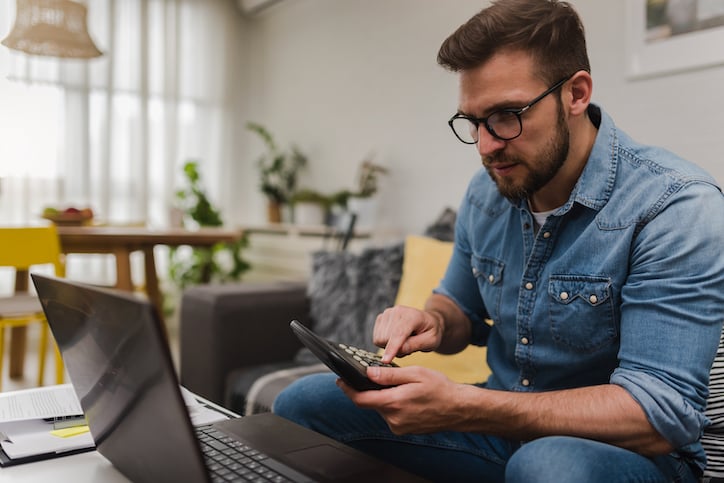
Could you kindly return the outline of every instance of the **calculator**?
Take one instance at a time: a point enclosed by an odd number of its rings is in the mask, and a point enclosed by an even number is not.
[[[393,363],[383,363],[380,355],[366,350],[357,348],[352,345],[330,341],[317,335],[297,320],[293,320],[290,324],[291,329],[300,340],[313,354],[351,386],[359,391],[377,389],[382,389],[389,386],[380,385],[368,379],[366,374],[367,368],[371,366],[390,367],[399,367]]]

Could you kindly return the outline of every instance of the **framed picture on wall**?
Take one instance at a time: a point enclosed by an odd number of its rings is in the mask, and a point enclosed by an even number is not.
[[[627,44],[628,48],[627,65],[628,76],[633,79],[664,75],[721,64],[724,64],[724,0],[627,0]]]

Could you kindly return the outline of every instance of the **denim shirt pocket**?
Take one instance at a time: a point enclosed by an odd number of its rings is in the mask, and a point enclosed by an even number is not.
[[[580,352],[588,352],[601,349],[618,339],[618,331],[614,318],[613,298],[611,294],[611,282],[609,278],[577,275],[555,275],[550,278],[548,288],[550,324],[553,340],[558,343]]]
[[[477,282],[479,290],[489,316],[495,323],[499,323],[500,308],[502,289],[502,283],[504,268],[504,262],[490,258],[472,255],[471,260],[472,272]]]

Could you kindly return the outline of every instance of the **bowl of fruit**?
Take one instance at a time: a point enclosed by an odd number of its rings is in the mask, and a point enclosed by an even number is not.
[[[51,221],[57,225],[64,226],[79,226],[89,224],[93,218],[93,212],[91,208],[81,208],[71,207],[65,208],[47,207],[43,210],[42,217]]]

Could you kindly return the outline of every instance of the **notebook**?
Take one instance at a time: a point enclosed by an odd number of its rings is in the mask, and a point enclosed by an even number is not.
[[[193,427],[183,400],[160,318],[150,303],[129,293],[87,285],[62,279],[32,274],[32,278],[53,334],[61,351],[71,381],[80,401],[98,450],[122,473],[134,482],[199,482],[235,480],[231,473],[224,473],[226,465],[247,471],[250,465],[256,476],[245,473],[235,481],[244,481],[251,477],[273,481],[422,481],[415,476],[324,436],[269,413],[229,419],[201,429]],[[211,456],[202,452],[202,445],[212,445]],[[236,455],[235,450],[245,450],[245,456]],[[234,450],[223,449],[222,445],[233,446]],[[208,433],[198,437],[197,431]],[[222,476],[211,474],[220,470]]]

